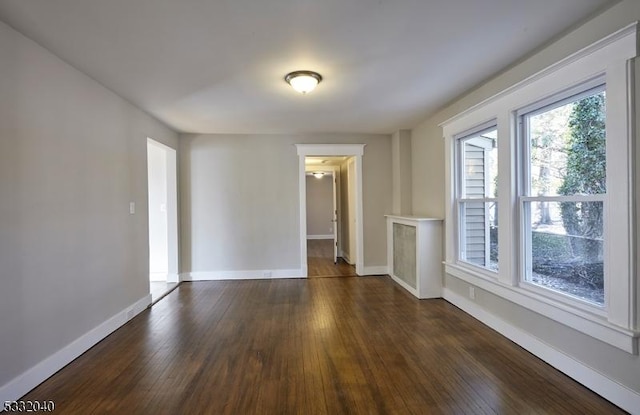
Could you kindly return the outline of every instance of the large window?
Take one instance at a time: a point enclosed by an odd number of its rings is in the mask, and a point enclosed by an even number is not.
[[[522,176],[520,206],[522,220],[523,270],[523,281],[600,306],[604,306],[604,222],[606,187],[606,92],[603,84],[592,87],[592,83],[578,88],[580,92],[551,97],[550,102],[527,109],[520,115],[522,154],[519,170]]]
[[[634,77],[640,70],[629,63],[637,54],[637,33],[634,24],[443,122],[447,169],[445,192],[447,203],[445,226],[445,271],[448,278],[456,278],[470,285],[468,301],[474,301],[476,287],[629,352],[637,353],[639,347],[636,333],[640,319],[638,312],[637,259],[634,236],[636,207],[633,156],[636,152],[632,123],[638,102],[634,98]],[[452,282],[451,297],[459,301],[468,295]]]
[[[497,130],[494,123],[489,123],[492,125],[479,127],[475,132],[469,132],[461,134],[456,143],[458,159],[457,180],[457,200],[459,224],[459,230],[458,247],[459,251],[458,260],[493,271],[498,271],[498,256],[497,185],[498,165],[497,160]]]

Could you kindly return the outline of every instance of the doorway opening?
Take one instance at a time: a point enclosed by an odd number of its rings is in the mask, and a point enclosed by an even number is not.
[[[176,150],[149,138],[147,142],[148,198],[149,236],[149,271],[150,291],[153,304],[178,285],[178,245],[177,222],[177,189]]]
[[[296,144],[297,149],[300,160],[299,166],[300,188],[300,238],[301,272],[304,277],[326,272],[311,270],[312,264],[308,262],[309,254],[315,254],[315,244],[318,239],[314,239],[312,233],[308,232],[307,171],[317,170],[331,176],[333,180],[334,189],[332,199],[334,206],[332,220],[333,239],[331,248],[319,249],[328,257],[332,251],[330,258],[333,266],[343,264],[351,275],[364,275],[363,256],[362,185],[362,157],[364,150],[364,144]],[[329,165],[323,170],[316,165],[326,159],[325,165],[330,160],[335,160],[335,165]],[[325,220],[322,229],[329,229]],[[308,159],[314,167],[307,168]],[[331,273],[342,273],[347,271],[331,271]],[[323,236],[329,240],[330,233]],[[355,272],[351,266],[355,266]],[[322,230],[319,235],[323,235]]]
[[[313,157],[305,157],[306,183],[307,254],[307,263],[308,277],[336,277],[355,276],[355,261],[350,259],[356,257],[354,248],[355,231],[347,229],[353,217],[353,181],[349,182],[349,177],[353,179],[353,174],[349,175],[347,167],[352,160],[346,157],[335,156],[331,157]]]

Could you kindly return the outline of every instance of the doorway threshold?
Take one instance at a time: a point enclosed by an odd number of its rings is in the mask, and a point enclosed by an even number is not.
[[[150,281],[150,293],[152,297],[151,306],[152,306],[172,291],[178,287],[179,283],[172,282],[154,281]]]

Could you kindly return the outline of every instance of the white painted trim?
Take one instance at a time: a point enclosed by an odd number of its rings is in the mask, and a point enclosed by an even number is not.
[[[437,218],[420,216],[404,215],[398,215],[388,214],[384,217],[395,219],[396,222],[401,223],[409,224],[411,226],[416,226],[413,222],[436,221],[443,221],[443,218]]]
[[[307,240],[325,240],[329,239],[332,240],[334,239],[334,235],[333,234],[329,234],[327,235],[307,235]]]
[[[633,254],[632,229],[636,226],[632,211],[634,207],[631,151],[633,135],[631,125],[635,109],[630,87],[634,80],[627,61],[637,55],[637,24],[633,24],[543,71],[539,75],[504,91],[490,100],[467,110],[442,125],[445,138],[446,174],[446,223],[445,252],[447,272],[478,286],[485,285],[489,291],[574,329],[633,354],[637,354],[640,330],[634,317],[639,293],[634,289],[637,258]],[[516,204],[522,191],[518,190],[517,159],[522,156],[514,145],[518,127],[516,117],[517,111],[590,81],[606,75],[607,95],[607,199],[604,224],[605,240],[605,308],[597,308],[573,298],[548,291],[544,293],[521,280],[525,261],[523,242],[520,236],[524,228],[522,215]],[[499,161],[501,174],[498,180],[498,204],[506,208],[499,209],[500,266],[495,278],[488,278],[477,271],[464,267],[458,259],[458,234],[459,230],[455,200],[455,169],[454,137],[459,133],[494,118],[498,119],[499,136],[507,138],[498,141]]]
[[[147,144],[161,149],[165,151],[167,163],[166,179],[167,193],[167,207],[168,253],[168,269],[167,282],[178,282],[168,279],[179,273],[179,242],[178,219],[177,160],[177,150],[164,144],[147,137]]]
[[[176,273],[174,274],[168,274],[166,280],[167,283],[180,283],[181,281],[180,274]]]
[[[69,344],[13,379],[0,388],[0,402],[17,400],[102,340],[148,307],[151,303],[151,295],[148,294],[81,336]]]
[[[464,281],[537,313],[574,329],[632,354],[637,354],[639,333],[613,325],[601,317],[568,305],[563,302],[558,302],[528,290],[502,283],[498,281],[475,275],[463,267],[445,263],[445,272],[449,275]]]
[[[181,274],[181,281],[205,281],[228,280],[243,280],[266,279],[306,278],[306,276],[301,269],[279,269],[277,270],[237,270],[239,271],[231,270],[203,271],[204,272],[190,272]]]
[[[609,378],[583,363],[543,342],[537,338],[481,308],[475,303],[444,287],[443,291],[444,299],[498,332],[552,366],[623,409],[633,414],[640,414],[640,394]]]
[[[356,181],[356,198],[355,202],[356,212],[356,261],[355,259],[356,274],[361,275],[372,275],[365,269],[364,262],[364,225],[363,202],[363,175],[362,156],[356,156],[355,159]]]
[[[340,257],[341,257],[350,265],[354,265],[352,260],[351,260],[349,256],[346,252],[342,251]]]
[[[304,277],[308,276],[307,251],[306,234],[307,236],[307,220],[306,197],[306,171],[305,156],[299,154],[299,215],[300,237],[300,261],[303,278]],[[298,147],[298,153],[300,150]]]
[[[398,277],[396,277],[393,273],[389,272],[390,277],[392,278],[394,282],[395,282],[407,291],[417,298],[420,299],[419,293],[417,289],[413,287],[412,287],[407,283]]]
[[[386,266],[366,266],[362,268],[362,273],[358,273],[358,275],[363,276],[389,275],[388,274],[388,267]]]
[[[300,244],[300,256],[302,275],[305,278],[308,274],[308,268],[306,260],[307,256],[307,249],[306,196],[306,173],[305,156],[340,156],[353,157],[354,159],[356,174],[356,183],[355,187],[356,199],[356,257],[355,266],[357,275],[371,275],[364,272],[364,246],[363,203],[363,178],[362,157],[364,153],[365,144],[295,144],[299,158],[299,190]]]
[[[365,144],[295,144],[298,156],[362,156],[364,153],[364,148]]]

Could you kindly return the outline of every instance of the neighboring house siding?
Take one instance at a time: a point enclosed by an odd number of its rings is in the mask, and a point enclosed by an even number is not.
[[[466,260],[475,264],[486,266],[486,245],[485,241],[487,229],[486,222],[486,208],[484,203],[480,203],[467,204],[465,211],[465,225],[466,233],[465,237],[466,253]],[[485,152],[483,148],[465,142],[465,191],[467,199],[475,197],[481,198],[485,196]]]

